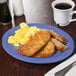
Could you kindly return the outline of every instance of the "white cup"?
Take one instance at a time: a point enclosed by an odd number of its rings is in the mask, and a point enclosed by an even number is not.
[[[50,24],[51,22],[51,16],[50,11],[51,13],[51,5],[50,7],[51,1],[49,0],[21,0],[23,1],[24,11],[25,16],[27,24],[28,23],[37,23],[46,24]]]
[[[56,24],[59,24],[59,26],[66,26],[71,23],[71,22],[76,21],[76,19],[72,19],[72,16],[75,12],[76,14],[76,11],[73,11],[74,7],[75,7],[75,3],[71,0],[56,0],[52,2],[52,6],[54,15],[54,22],[55,20]],[[68,9],[64,9],[63,11],[63,9],[59,9],[55,8],[55,5],[60,3],[67,3],[71,5],[72,7]]]

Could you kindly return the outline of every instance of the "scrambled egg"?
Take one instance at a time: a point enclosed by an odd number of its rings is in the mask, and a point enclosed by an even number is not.
[[[20,29],[16,30],[14,35],[13,36],[9,36],[8,41],[8,43],[13,44],[15,46],[19,46],[20,44],[24,44],[32,37],[30,36],[34,36],[35,33],[41,29],[38,29],[36,26],[30,27],[25,23],[24,22],[20,24]]]

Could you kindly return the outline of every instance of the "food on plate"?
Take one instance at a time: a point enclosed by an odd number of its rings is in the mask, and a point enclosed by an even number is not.
[[[34,57],[48,57],[52,56],[55,52],[55,46],[53,42],[52,41],[48,41],[48,42],[38,53],[33,56]]]
[[[68,47],[69,46],[65,45],[56,39],[55,38],[51,38],[51,40],[55,45],[57,50],[61,52],[63,52],[63,51],[68,49]]]
[[[50,39],[50,32],[49,34],[48,30],[41,30],[37,32],[36,31],[35,35],[30,38],[27,43],[23,44],[24,45],[19,46],[18,51],[19,54],[27,56],[32,56],[37,53],[40,49],[46,45]]]
[[[17,30],[16,30],[14,35],[13,36],[9,36],[8,41],[8,43],[13,44],[15,46],[19,46],[21,43],[21,45],[27,43],[27,42],[34,34],[40,30],[40,29],[35,26],[31,27],[28,27],[30,26],[25,23],[23,21],[20,25],[20,28]]]
[[[67,42],[67,39],[53,31],[49,30],[49,31],[54,38],[55,38],[64,44],[68,43]]]
[[[8,42],[8,43],[13,44],[15,46],[19,46],[18,49],[18,53],[25,56],[38,57],[38,58],[41,57],[49,57],[53,55],[55,53],[56,49],[61,52],[62,52],[68,49],[68,46],[64,44],[68,43],[67,42],[67,39],[66,38],[51,30],[42,30],[38,28],[35,26],[30,27],[30,26],[23,22],[20,24],[20,28],[16,30],[14,35],[10,36],[9,35]]]

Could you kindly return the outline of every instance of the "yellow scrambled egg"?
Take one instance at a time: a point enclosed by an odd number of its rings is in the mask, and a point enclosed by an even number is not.
[[[19,46],[20,44],[24,44],[32,37],[30,36],[34,36],[35,33],[41,29],[38,29],[36,26],[30,27],[25,23],[24,22],[20,24],[20,29],[16,30],[14,35],[13,36],[9,36],[8,41],[8,43],[13,44],[15,46]]]

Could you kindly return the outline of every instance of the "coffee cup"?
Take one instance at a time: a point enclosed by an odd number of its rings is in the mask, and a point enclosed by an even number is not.
[[[56,0],[52,2],[53,13],[54,15],[54,21],[57,22],[55,23],[60,25],[58,26],[66,26],[70,24],[71,22],[76,21],[76,19],[72,19],[72,16],[75,12],[76,14],[76,11],[73,11],[74,7],[75,7],[75,3],[71,0]]]

